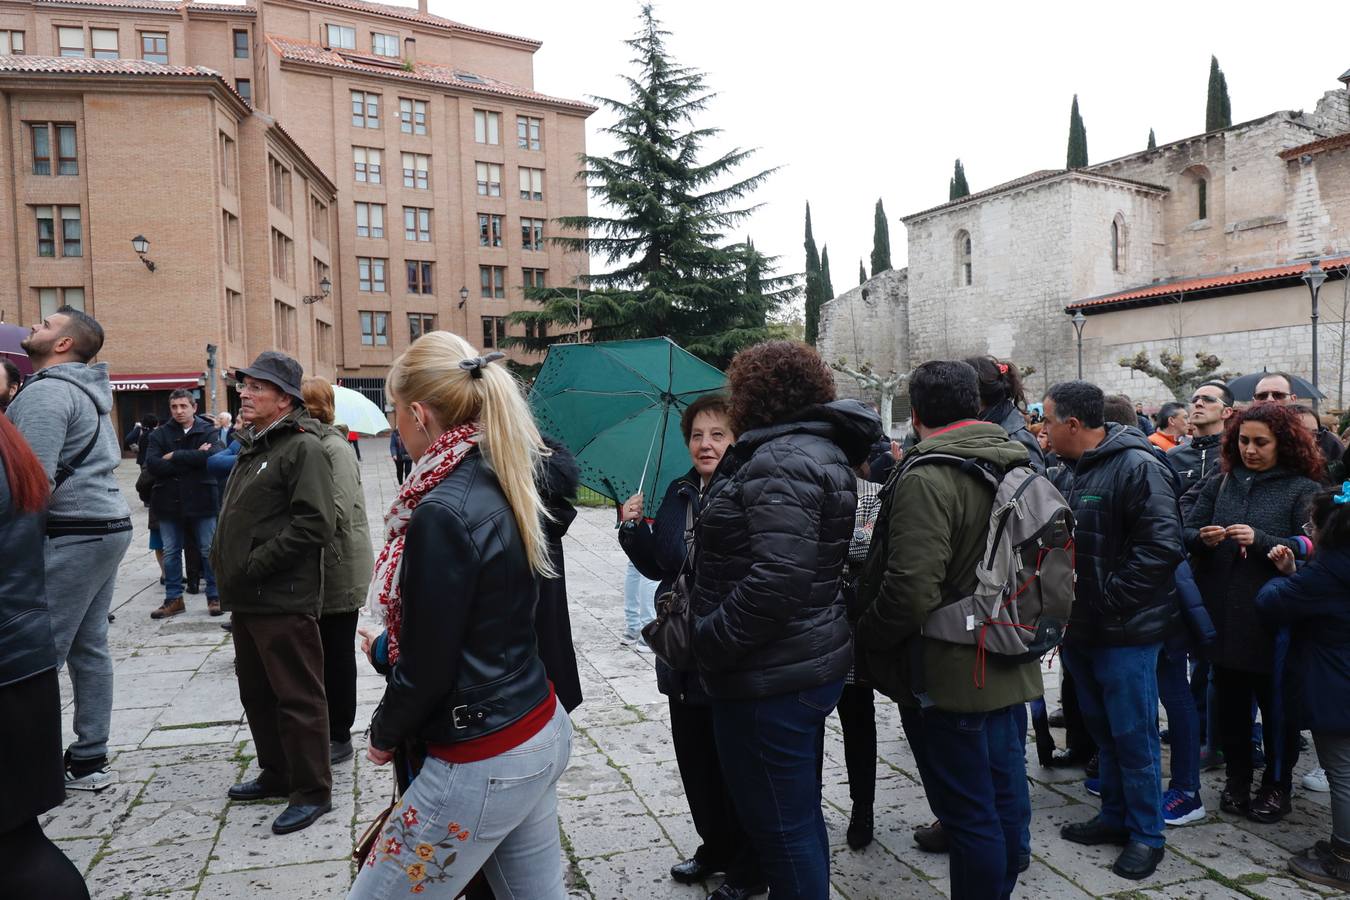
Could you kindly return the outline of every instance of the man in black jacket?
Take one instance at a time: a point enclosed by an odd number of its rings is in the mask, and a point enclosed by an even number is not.
[[[191,550],[200,556],[210,615],[221,615],[221,610],[214,575],[209,563],[209,554],[215,529],[219,503],[217,482],[207,471],[206,461],[209,456],[224,449],[218,439],[219,431],[212,423],[196,416],[196,402],[189,390],[177,389],[170,396],[170,420],[150,434],[145,466],[155,480],[151,495],[151,505],[157,517],[164,548],[165,600],[151,615],[153,619],[167,618],[184,612],[183,556],[189,533],[195,540]]]
[[[1221,455],[1220,445],[1227,423],[1234,411],[1234,396],[1224,381],[1212,380],[1198,386],[1191,397],[1189,423],[1195,429],[1191,443],[1178,445],[1167,453],[1168,460],[1181,480],[1183,494],[1220,467]]]
[[[1062,657],[1074,681],[1083,716],[1099,748],[1102,807],[1098,817],[1061,828],[1064,839],[1083,844],[1117,844],[1125,847],[1112,868],[1117,875],[1138,881],[1152,874],[1164,854],[1160,742],[1155,724],[1159,699],[1156,672],[1162,642],[1179,622],[1173,572],[1184,557],[1181,522],[1172,473],[1137,430],[1104,422],[1102,390],[1086,382],[1074,381],[1054,385],[1045,397],[1045,415],[1054,448],[1075,474],[1068,498],[1076,519],[1076,596]]]

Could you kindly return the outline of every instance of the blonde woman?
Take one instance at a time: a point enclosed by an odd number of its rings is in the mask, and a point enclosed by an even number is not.
[[[453,899],[481,868],[497,896],[555,900],[565,899],[555,785],[569,758],[572,728],[537,655],[533,622],[540,578],[551,575],[535,469],[545,448],[516,383],[494,353],[482,358],[464,339],[443,331],[424,335],[395,361],[387,382],[401,436],[415,463],[385,518],[385,545],[378,557],[368,602],[384,616],[385,631],[363,635],[372,663],[387,675],[389,685],[371,723],[368,759],[383,766],[411,744],[425,743],[425,758],[352,888],[351,897],[365,900],[414,894]]]

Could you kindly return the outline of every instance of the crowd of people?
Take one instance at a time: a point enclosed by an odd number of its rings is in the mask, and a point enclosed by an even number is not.
[[[1222,811],[1270,826],[1290,813],[1303,731],[1311,731],[1321,765],[1301,785],[1332,792],[1333,834],[1288,861],[1299,878],[1350,890],[1350,555],[1350,483],[1327,485],[1344,470],[1345,447],[1294,394],[1295,379],[1272,372],[1244,405],[1221,380],[1197,385],[1189,404],[1165,403],[1146,432],[1138,405],[1079,380],[1056,384],[1029,406],[1016,365],[990,357],[924,362],[908,378],[911,436],[893,442],[867,404],[836,398],[833,373],[812,347],[772,340],[739,352],[728,369],[726,391],[694,400],[679,420],[691,465],[653,504],[640,492],[618,505],[618,541],[630,562],[623,642],[655,659],[690,817],[701,845],[669,873],[686,885],[723,877],[709,899],[828,897],[831,859],[821,802],[826,719],[839,710],[851,804],[847,845],[866,848],[876,827],[876,693],[894,702],[934,819],[914,830],[920,848],[949,854],[953,898],[1009,898],[1031,859],[1031,800],[1025,763],[1029,729],[1042,766],[1080,766],[1101,809],[1060,829],[1066,841],[1119,846],[1112,870],[1123,879],[1147,879],[1165,855],[1166,830],[1205,819],[1199,772],[1223,766]],[[285,799],[271,831],[299,832],[332,811],[332,767],[354,755],[356,643],[387,684],[369,727],[365,757],[393,769],[395,799],[364,848],[350,897],[566,898],[556,785],[571,756],[571,711],[583,701],[568,617],[562,539],[573,517],[579,469],[566,448],[539,432],[519,384],[500,361],[447,331],[425,334],[395,361],[386,383],[396,427],[388,448],[400,486],[373,549],[355,446],[335,419],[333,387],[272,350],[236,372],[239,421],[200,416],[191,391],[172,392],[166,421],[143,420],[119,441],[111,426],[111,393],[98,322],[66,306],[38,324],[24,344],[36,370],[24,385],[6,368],[0,387],[0,547],[0,715],[32,726],[0,738],[5,804],[0,813],[0,862],[20,896],[88,897],[82,877],[37,824],[68,790],[101,791],[116,781],[107,749],[113,690],[107,631],[117,569],[132,537],[131,511],[114,478],[123,447],[136,451],[165,593],[154,619],[180,615],[203,584],[209,614],[229,616],[240,696],[257,750],[256,775],[226,790],[235,802]],[[74,742],[63,751],[57,669],[66,665],[74,690]],[[1048,652],[1062,660],[1061,711],[1047,710],[1041,665]],[[690,653],[666,658],[652,628],[679,631]],[[382,626],[357,629],[363,606]],[[1065,727],[1066,747],[1056,748],[1051,724]]]

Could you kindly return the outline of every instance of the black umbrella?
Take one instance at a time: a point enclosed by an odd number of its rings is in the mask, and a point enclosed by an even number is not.
[[[1251,401],[1258,383],[1270,373],[1264,370],[1263,371],[1244,375],[1232,380],[1227,383],[1236,400],[1240,402]],[[1308,381],[1298,376],[1289,375],[1290,387],[1295,396],[1302,400],[1319,399],[1325,399],[1326,395],[1322,393]]]

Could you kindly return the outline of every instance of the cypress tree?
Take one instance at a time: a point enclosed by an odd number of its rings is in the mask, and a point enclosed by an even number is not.
[[[824,246],[821,252],[821,272],[820,276],[821,292],[821,302],[827,302],[835,297],[830,270],[828,252],[828,247]]]
[[[954,174],[949,183],[949,201],[954,201],[969,195],[970,192],[962,162],[959,158],[955,160]]]
[[[1154,130],[1150,128],[1147,146],[1147,150],[1155,150],[1157,146]]]
[[[868,279],[866,269],[862,260],[860,258],[859,267],[859,285],[865,284]]]
[[[1228,94],[1226,79],[1215,56],[1212,56],[1208,82],[1205,129],[1207,132],[1221,129],[1231,126],[1231,106]]]
[[[874,212],[874,244],[870,261],[872,271],[874,275],[892,268],[888,223],[880,197],[876,204]]]
[[[821,259],[813,236],[809,200],[806,205],[804,250],[806,255],[805,286],[804,342],[814,345],[818,337],[819,313],[821,302]]]
[[[513,323],[560,326],[551,337],[512,338],[506,343],[538,352],[583,324],[579,337],[597,341],[666,335],[714,365],[724,366],[738,349],[768,338],[765,312],[796,295],[795,278],[773,275],[773,260],[758,253],[748,242],[729,242],[725,232],[756,210],[750,197],[774,170],[739,172],[755,151],[735,147],[710,158],[704,146],[719,130],[699,120],[713,96],[702,72],[673,60],[665,43],[669,35],[647,4],[641,8],[638,33],[628,41],[634,72],[624,78],[627,94],[621,99],[599,98],[600,105],[615,118],[604,130],[620,145],[611,156],[582,156],[579,177],[592,187],[598,214],[558,217],[554,246],[601,261],[609,270],[579,276],[577,282],[525,291],[538,308],[511,314]],[[759,294],[747,293],[750,266],[756,266]]]
[[[1066,167],[1071,169],[1084,167],[1088,165],[1088,154],[1086,133],[1083,120],[1080,114],[1077,95],[1075,94],[1072,102],[1067,153]]]

